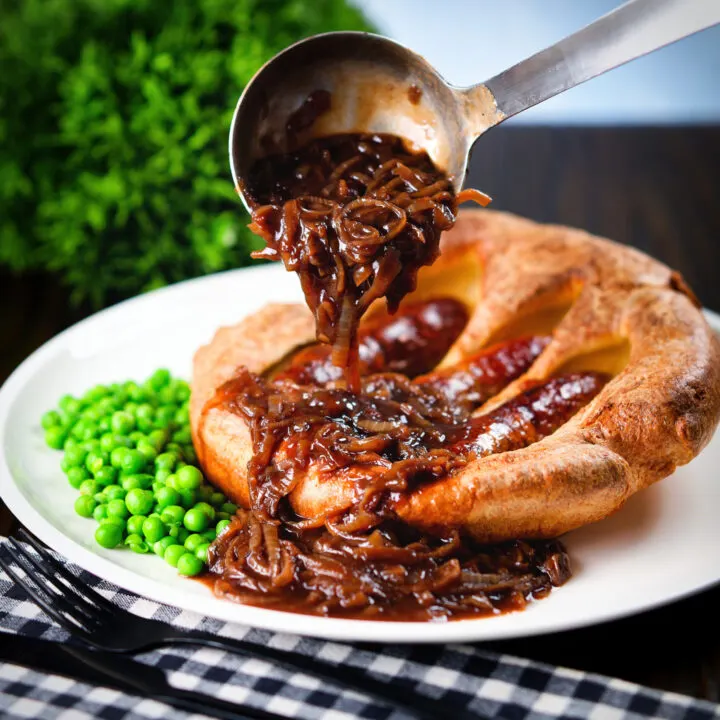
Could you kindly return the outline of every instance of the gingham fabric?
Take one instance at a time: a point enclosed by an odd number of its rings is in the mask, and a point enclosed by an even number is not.
[[[448,718],[453,718],[452,706],[464,705],[481,716],[511,720],[542,720],[550,718],[588,718],[595,720],[654,718],[701,720],[720,717],[720,706],[676,694],[661,692],[619,680],[484,651],[481,646],[393,646],[374,648],[282,635],[220,622],[143,599],[71,566],[82,578],[115,603],[139,615],[157,618],[183,627],[201,629],[365,669],[394,684],[405,686],[409,693],[448,700]],[[307,720],[351,720],[355,718],[405,720],[410,716],[371,702],[360,694],[340,690],[306,675],[288,673],[264,661],[242,659],[225,652],[207,649],[170,648],[137,656],[138,660],[164,669],[172,685],[269,710],[282,716]],[[0,718],[49,718],[121,720],[171,717],[178,720],[193,717],[155,701],[35,671],[17,665],[0,663]],[[55,641],[68,641],[68,634],[52,623],[0,570],[0,630]]]

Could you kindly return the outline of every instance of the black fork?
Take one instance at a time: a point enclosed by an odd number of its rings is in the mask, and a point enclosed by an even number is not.
[[[60,563],[30,534],[21,529],[19,534],[37,551],[37,557],[12,538],[0,548],[0,566],[58,625],[89,646],[111,652],[133,654],[168,645],[189,645],[209,647],[234,653],[242,657],[266,660],[292,673],[300,673],[320,679],[342,689],[351,689],[370,697],[376,702],[402,710],[416,717],[433,720],[451,713],[455,720],[479,720],[479,715],[456,705],[451,707],[449,701],[411,693],[408,689],[375,678],[356,668],[334,665],[316,658],[291,654],[285,651],[240,640],[228,638],[201,631],[180,629],[157,620],[139,617],[110,602]],[[10,560],[14,560],[26,575],[21,576],[12,569]]]

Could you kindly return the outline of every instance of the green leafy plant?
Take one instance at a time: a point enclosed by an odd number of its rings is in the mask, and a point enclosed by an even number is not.
[[[177,280],[247,264],[250,251],[257,247],[229,178],[226,147],[231,114],[239,94],[260,65],[282,48],[304,36],[337,29],[369,29],[360,11],[337,0],[23,0],[2,0],[0,11],[0,262],[15,270],[46,270],[58,273],[71,289],[71,299],[99,305]]]

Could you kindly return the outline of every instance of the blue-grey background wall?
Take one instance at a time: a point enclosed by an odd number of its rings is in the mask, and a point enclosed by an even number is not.
[[[530,55],[559,40],[621,4],[620,0],[354,0],[384,33],[402,42],[426,57],[453,85],[468,85],[485,80]],[[659,124],[720,122],[720,25],[623,66],[527,111],[511,121],[515,123],[571,124]]]

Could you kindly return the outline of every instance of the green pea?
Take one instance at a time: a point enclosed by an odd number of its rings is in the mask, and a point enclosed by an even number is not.
[[[180,496],[178,492],[172,488],[168,487],[161,487],[155,494],[155,499],[158,505],[161,510],[169,506],[175,506],[179,504],[180,500]]]
[[[94,475],[95,480],[103,487],[107,487],[115,483],[117,476],[117,469],[108,465],[103,465]]]
[[[121,517],[108,515],[104,521],[102,522],[107,523],[114,524],[118,525],[123,533],[125,532],[126,528],[126,519]]]
[[[182,445],[187,444],[191,442],[191,433],[189,428],[180,429],[173,433],[172,438],[172,442],[178,443]]]
[[[178,460],[177,454],[169,452],[166,452],[159,455],[155,458],[155,465],[158,470],[163,469],[171,471],[173,470]]]
[[[152,490],[154,494],[158,494],[156,493],[161,489],[166,487],[165,483],[161,481],[155,480],[152,484]]]
[[[204,531],[202,534],[210,544],[211,543],[214,542],[217,536],[216,529],[213,527],[208,530]]]
[[[127,521],[126,526],[127,532],[132,535],[133,534],[142,534],[142,528],[147,518],[145,515],[138,514],[130,516]]]
[[[115,517],[116,518],[126,519],[130,514],[124,500],[120,499],[115,499],[108,502],[107,514],[109,518]]]
[[[155,472],[155,480],[164,484],[169,476],[173,473],[170,472],[172,471],[162,468]]]
[[[84,441],[94,439],[100,432],[99,427],[94,423],[80,418],[73,427],[71,432],[77,439]]]
[[[152,430],[147,436],[148,441],[155,449],[159,453],[162,449],[168,439],[167,432],[163,430]]]
[[[232,516],[237,512],[238,508],[236,504],[229,502],[225,502],[220,508],[221,511],[227,513]]]
[[[67,464],[67,468],[74,467],[78,467],[83,465],[88,454],[84,449],[78,446],[72,447],[65,450],[63,461]]]
[[[209,500],[210,504],[217,509],[221,509],[222,505],[226,502],[226,498],[224,494],[220,492],[213,492]]]
[[[169,452],[175,452],[179,459],[183,457],[182,451],[182,447],[180,444],[173,442],[168,442],[165,449]]]
[[[131,452],[127,447],[122,446],[114,449],[111,453],[110,458],[112,466],[117,468],[121,468],[123,461],[127,455]]]
[[[216,533],[218,537],[230,524],[230,520],[224,519],[218,522],[216,526]]]
[[[74,506],[75,512],[82,517],[88,518],[92,517],[94,511],[97,505],[95,499],[89,495],[80,495],[76,500]]]
[[[57,450],[62,449],[64,443],[67,436],[66,430],[60,426],[53,426],[45,430],[45,442],[49,447]]]
[[[186,426],[189,422],[189,412],[187,407],[180,407],[176,412],[174,418],[174,422],[179,426]]]
[[[127,453],[122,458],[120,462],[120,467],[121,471],[128,475],[140,473],[145,467],[148,461],[141,453],[136,450],[127,450]]]
[[[166,429],[173,423],[174,417],[176,411],[174,406],[168,405],[163,405],[157,409],[154,422],[156,429]]]
[[[104,521],[97,527],[95,534],[95,541],[102,547],[108,549],[115,548],[122,540],[122,527],[115,523],[111,523]]]
[[[208,517],[210,521],[214,520],[216,515],[216,511],[214,507],[206,502],[198,502],[195,506],[195,508],[205,513]]]
[[[172,387],[167,386],[157,390],[156,395],[159,403],[163,406],[169,406],[174,408],[175,399],[174,396],[174,391]]]
[[[165,482],[166,486],[175,490],[179,490],[177,480],[176,474],[171,474],[167,476]]]
[[[211,520],[207,513],[195,506],[187,511],[183,521],[186,528],[192,532],[201,532],[206,530]]]
[[[58,403],[59,407],[69,415],[73,415],[77,414],[81,410],[82,406],[79,400],[68,394],[62,397]]]
[[[170,535],[175,538],[176,542],[183,545],[189,535],[189,531],[181,525],[174,525],[170,528],[169,533]]]
[[[146,474],[135,474],[123,477],[121,481],[122,486],[125,490],[129,491],[133,489],[139,488],[147,491],[152,485],[153,481],[153,476]]]
[[[166,529],[164,524],[159,517],[147,517],[142,524],[142,532],[148,542],[152,543],[156,543],[165,536]]]
[[[195,551],[195,555],[198,559],[204,563],[208,564],[208,554],[210,546],[209,541],[198,546]]]
[[[101,450],[105,452],[110,453],[117,447],[115,440],[115,435],[110,432],[106,432],[100,436],[100,444]]]
[[[174,538],[170,536],[166,536],[157,541],[153,545],[153,552],[163,558],[165,552],[168,547],[175,544]]]
[[[103,417],[103,413],[96,407],[92,406],[83,412],[82,417],[86,420],[88,420],[96,424]]]
[[[105,452],[111,453],[116,449],[122,447],[127,448],[131,448],[133,444],[131,440],[127,437],[122,435],[118,435],[111,432],[107,432],[101,436],[100,441],[101,450]]]
[[[200,574],[204,568],[203,562],[193,554],[185,553],[177,560],[176,566],[179,574],[185,576],[191,577]]]
[[[170,565],[177,568],[177,564],[181,556],[187,553],[182,545],[174,544],[167,547],[163,555],[163,559]]]
[[[121,435],[128,435],[135,427],[135,419],[129,412],[123,411],[116,411],[112,416],[111,423],[111,427],[114,432]]]
[[[41,421],[41,426],[46,430],[52,427],[58,426],[62,424],[61,417],[58,412],[54,410],[50,410],[43,414]]]
[[[95,508],[93,512],[93,517],[97,522],[101,522],[107,518],[107,507],[106,503],[99,503]]]
[[[147,515],[152,509],[154,502],[153,495],[151,491],[139,488],[135,488],[128,491],[125,501],[127,509],[132,515]]]
[[[208,502],[212,497],[212,496],[215,491],[213,487],[207,484],[203,484],[198,490],[198,496],[200,500],[204,502]]]
[[[206,542],[205,538],[202,535],[195,533],[189,535],[185,540],[184,545],[185,549],[189,552],[194,552],[198,546]]]
[[[79,489],[82,483],[89,478],[89,474],[83,467],[72,467],[66,472],[69,484],[75,489]]]
[[[155,428],[154,422],[152,420],[141,418],[137,420],[138,429],[144,433],[148,433],[154,430]]]
[[[144,540],[139,534],[131,533],[126,536],[124,543],[127,545],[135,544],[144,543]]]
[[[85,464],[86,468],[92,473],[97,473],[102,467],[110,462],[110,457],[108,454],[101,451],[91,451],[86,455]]]
[[[138,442],[137,447],[137,451],[141,453],[147,460],[149,462],[153,462],[157,454],[155,447],[145,439]]]
[[[147,553],[150,548],[143,538],[138,533],[134,533],[128,535],[123,543],[126,545],[134,552],[141,554]]]
[[[138,384],[133,384],[128,390],[129,396],[134,403],[145,403],[149,399],[149,395],[147,391],[143,388],[137,385]]]
[[[80,447],[80,444],[78,440],[72,437],[67,437],[63,444],[62,450],[67,450],[70,448]]]
[[[100,485],[94,480],[87,479],[83,481],[80,485],[78,489],[82,495],[86,495],[93,496],[100,491]]]
[[[161,517],[162,521],[167,524],[178,524],[182,523],[185,516],[185,510],[178,505],[170,505],[161,510]]]
[[[228,520],[230,519],[230,515],[221,511],[216,513],[216,517],[215,519],[219,521],[222,520]]]
[[[147,383],[153,390],[157,391],[166,386],[167,386],[171,379],[171,373],[165,368],[160,368],[154,372],[148,380]]]
[[[148,403],[144,403],[139,405],[136,411],[135,415],[137,419],[151,419],[154,417],[155,411],[152,405]]]
[[[182,450],[184,456],[188,463],[193,464],[197,462],[197,456],[194,448],[191,443],[186,445],[183,445]]]
[[[129,544],[130,549],[134,552],[140,554],[147,554],[150,550],[149,546],[146,542],[142,541],[138,543],[133,543]]]
[[[195,503],[197,501],[196,492],[193,490],[180,489],[182,490],[178,490],[179,499],[179,503],[182,507],[186,509],[190,509]]]
[[[175,389],[175,398],[177,402],[181,403],[185,403],[189,400],[191,395],[191,391],[189,385],[184,381],[179,381]]]
[[[127,494],[125,489],[118,485],[109,485],[104,489],[103,493],[108,500],[124,499]]]
[[[115,411],[118,407],[111,398],[106,396],[97,403],[97,407],[105,416],[110,415]]]
[[[203,482],[203,475],[199,469],[191,465],[187,465],[177,470],[176,475],[179,488],[184,489],[191,489],[193,490],[199,488]]]
[[[100,384],[98,384],[86,392],[83,398],[86,402],[90,403],[95,403],[104,398],[108,395],[109,391],[107,386]]]
[[[91,439],[80,442],[82,443],[79,445],[89,453],[94,452],[98,453],[101,452],[100,444],[99,440],[95,439]]]

